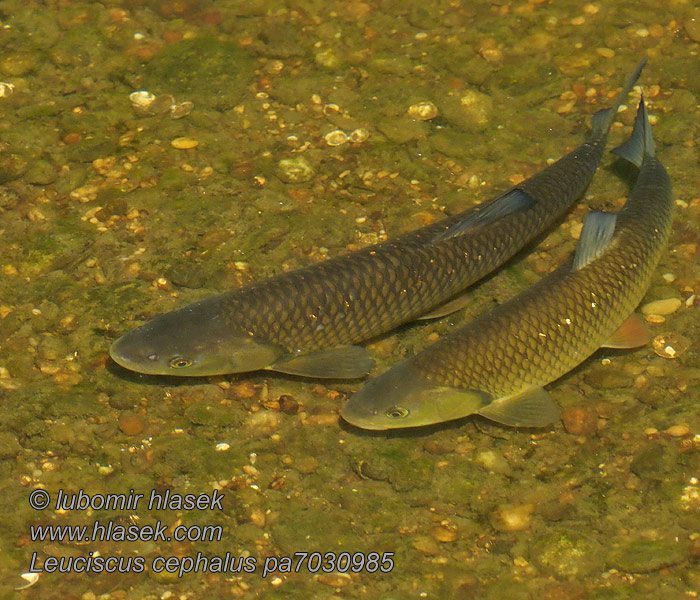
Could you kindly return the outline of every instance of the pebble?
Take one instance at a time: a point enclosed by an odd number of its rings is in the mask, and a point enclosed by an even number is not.
[[[684,437],[690,433],[690,426],[683,424],[676,424],[678,425],[673,425],[663,432],[672,437]]]
[[[649,314],[644,317],[647,322],[653,324],[660,324],[665,323],[666,319],[666,317],[661,315],[653,314]]]
[[[412,540],[412,545],[414,549],[426,555],[437,555],[440,551],[439,547],[434,539],[426,536],[419,536]]]
[[[264,527],[266,523],[266,515],[264,510],[256,507],[251,510],[249,517],[250,522],[254,525],[260,528]]]
[[[688,36],[695,42],[700,42],[700,8],[694,8],[688,12],[688,16],[684,20],[684,27]]]
[[[523,531],[529,529],[532,519],[532,514],[534,510],[534,506],[528,503],[520,505],[504,504],[497,508],[491,516],[491,523],[494,528],[499,531],[504,532]]]
[[[656,354],[662,358],[673,359],[677,358],[684,354],[690,348],[691,344],[690,339],[680,334],[672,333],[659,335],[653,339],[652,346]]]
[[[369,131],[365,128],[357,128],[351,132],[349,138],[351,142],[356,143],[361,143],[367,140],[369,136]]]
[[[144,428],[144,421],[142,415],[131,413],[122,413],[119,418],[119,429],[126,435],[131,435],[129,436],[137,435],[143,432]]]
[[[352,580],[350,575],[343,573],[332,572],[330,573],[323,573],[318,577],[318,581],[330,587],[339,588],[345,587],[350,584]]]
[[[581,435],[588,436],[596,433],[598,420],[596,412],[593,408],[585,406],[567,408],[562,415],[562,421],[567,432],[573,435]]]
[[[303,157],[299,157],[284,159],[280,160],[277,165],[277,173],[281,180],[287,183],[301,183],[306,182],[312,179],[314,175],[314,169],[310,163]]]
[[[325,141],[328,146],[339,146],[344,144],[348,142],[348,138],[347,134],[343,131],[338,129],[339,130],[334,130],[328,133],[324,136]]]
[[[677,298],[669,298],[665,299],[653,301],[643,305],[641,308],[641,312],[645,315],[660,315],[665,316],[674,313],[682,305],[682,301]]]
[[[676,541],[656,540],[640,540],[629,543],[621,547],[611,550],[608,554],[606,561],[608,567],[631,573],[648,573],[660,570],[660,569],[678,564],[687,559],[685,545]]]
[[[456,529],[446,527],[441,525],[437,525],[432,528],[431,533],[432,537],[439,542],[443,543],[447,543],[455,541],[458,538]]]
[[[249,382],[243,382],[232,387],[233,393],[236,398],[241,399],[248,399],[252,398],[257,394],[256,389],[253,383]]]
[[[177,149],[185,150],[189,149],[193,149],[199,145],[198,141],[192,138],[186,137],[179,137],[171,140],[171,146]]]
[[[419,120],[430,120],[434,118],[438,115],[438,109],[432,102],[428,101],[424,102],[421,102],[411,105],[408,110],[408,114],[413,118]]]
[[[468,90],[460,99],[460,104],[463,112],[478,125],[484,125],[488,123],[493,107],[493,102],[492,98],[482,93],[475,90]]]
[[[279,401],[279,409],[286,414],[291,415],[298,414],[300,406],[298,401],[293,397],[289,395],[285,394],[280,396]]]
[[[279,413],[271,411],[261,411],[256,413],[252,413],[246,420],[245,424],[252,434],[262,437],[266,437],[272,434],[279,428],[281,419]]]

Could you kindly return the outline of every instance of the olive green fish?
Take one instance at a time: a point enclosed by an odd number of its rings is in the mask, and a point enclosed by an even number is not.
[[[637,79],[645,61],[640,62],[612,107],[594,114],[592,132],[586,141],[566,156],[504,194],[464,212],[386,242],[200,301],[157,317],[117,339],[110,348],[111,357],[121,366],[141,373],[165,375],[202,376],[267,369],[309,377],[356,378],[368,374],[374,362],[365,348],[354,345],[412,320],[444,315],[464,305],[462,294],[467,287],[499,266],[554,222],[586,190],[603,154],[608,132],[618,108]]]
[[[634,347],[648,342],[648,334],[638,317],[632,313],[645,294],[668,237],[672,218],[671,184],[663,166],[656,157],[645,107],[642,98],[632,138],[615,152],[640,167],[637,181],[623,209],[618,213],[592,212],[587,218],[573,259],[518,296],[477,318],[418,354],[371,380],[346,403],[340,414],[351,424],[368,429],[382,429],[417,426],[442,422],[476,413],[503,424],[513,426],[546,426],[558,418],[557,408],[543,387],[574,368],[602,346],[620,348]]]

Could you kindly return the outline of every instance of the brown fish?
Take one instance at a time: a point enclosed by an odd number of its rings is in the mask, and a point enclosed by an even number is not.
[[[368,429],[383,429],[418,426],[446,421],[476,413],[503,424],[514,426],[545,426],[558,419],[558,409],[543,387],[574,368],[602,346],[620,348],[634,347],[648,342],[647,330],[632,312],[643,298],[667,241],[672,220],[671,184],[665,169],[656,157],[645,106],[642,98],[631,139],[615,151],[640,167],[636,183],[627,202],[619,213],[592,212],[587,218],[573,259],[518,296],[477,318],[418,354],[371,380],[346,403],[340,414],[351,424]]]
[[[412,320],[447,314],[464,305],[463,290],[502,264],[558,219],[586,189],[603,154],[608,132],[620,102],[626,97],[645,63],[641,61],[613,106],[593,116],[593,130],[586,141],[566,156],[504,194],[467,211],[377,245],[200,301],[153,319],[115,341],[109,350],[113,359],[122,366],[140,373],[178,375],[210,375],[266,369],[310,377],[353,378],[365,376],[374,363],[365,348],[354,345]]]

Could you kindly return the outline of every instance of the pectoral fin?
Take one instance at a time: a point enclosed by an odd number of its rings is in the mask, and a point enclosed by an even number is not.
[[[550,396],[542,387],[536,386],[530,388],[519,394],[497,400],[479,409],[477,413],[489,419],[508,426],[517,427],[543,427],[556,422],[559,418],[559,409]]]
[[[360,346],[348,345],[312,353],[300,355],[290,355],[284,356],[271,365],[266,369],[289,374],[315,378],[342,379],[354,379],[366,376],[374,366],[374,361],[366,349]]]
[[[442,317],[455,312],[465,307],[471,299],[471,295],[467,292],[466,292],[440,305],[429,312],[419,317],[418,320],[427,320]]]
[[[648,330],[639,316],[633,313],[622,324],[602,346],[610,348],[634,348],[645,345],[649,342],[650,336]]]

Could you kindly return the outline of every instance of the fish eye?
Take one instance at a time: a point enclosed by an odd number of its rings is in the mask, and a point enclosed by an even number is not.
[[[403,407],[399,406],[393,406],[386,410],[385,415],[391,419],[395,419],[404,418],[409,415],[409,410]]]
[[[171,367],[177,369],[189,367],[193,364],[193,361],[186,357],[178,356],[171,359],[169,363]]]

